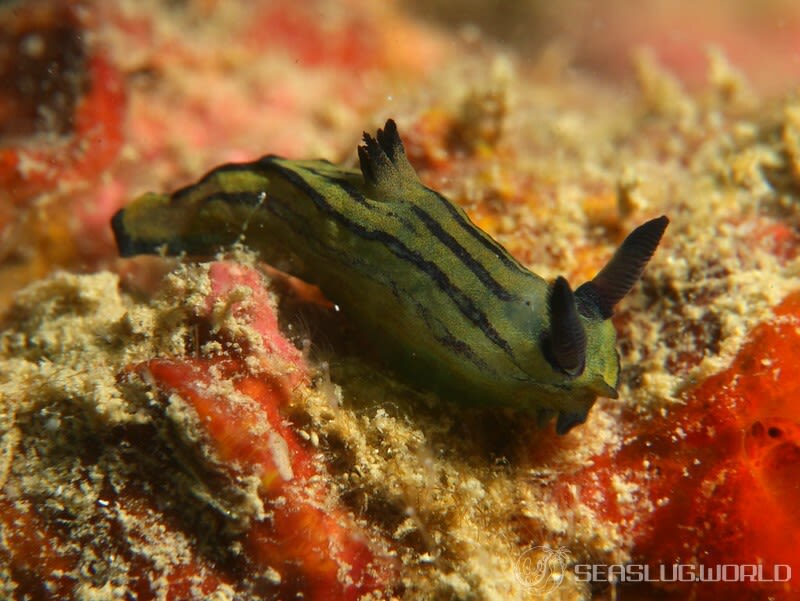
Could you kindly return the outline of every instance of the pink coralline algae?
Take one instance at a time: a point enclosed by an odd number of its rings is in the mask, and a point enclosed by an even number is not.
[[[308,374],[300,352],[282,335],[261,275],[251,268],[231,263],[214,263],[209,270],[211,289],[205,304],[207,313],[198,317],[207,327],[221,309],[230,313],[238,323],[258,335],[255,342],[238,335],[230,338],[237,350],[211,358],[153,359],[134,368],[165,395],[176,394],[196,413],[204,445],[214,457],[222,472],[234,482],[254,476],[258,479],[257,494],[263,508],[239,537],[250,572],[272,574],[262,594],[277,594],[283,598],[302,597],[317,600],[356,600],[367,592],[389,588],[395,579],[395,565],[386,552],[381,550],[334,499],[315,461],[314,453],[281,412]],[[219,336],[225,338],[232,334],[221,327]],[[219,382],[231,385],[222,393]]]

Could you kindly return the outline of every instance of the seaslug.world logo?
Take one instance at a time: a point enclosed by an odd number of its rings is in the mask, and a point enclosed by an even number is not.
[[[651,565],[630,563],[624,564],[592,564],[574,563],[570,561],[570,551],[565,547],[554,548],[546,545],[528,547],[517,557],[514,567],[514,575],[519,584],[542,594],[556,590],[570,571],[575,582],[593,583],[602,582],[617,584],[628,582],[677,583],[754,583],[786,583],[792,580],[792,567],[787,564],[764,565],[760,564],[663,564]]]
[[[567,571],[570,560],[570,551],[565,547],[553,548],[547,545],[530,547],[518,556],[514,566],[514,574],[517,582],[527,589],[531,589],[544,595],[554,590],[561,584]]]

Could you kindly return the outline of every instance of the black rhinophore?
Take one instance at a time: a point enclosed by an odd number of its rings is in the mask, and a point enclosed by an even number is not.
[[[584,283],[575,291],[575,295],[582,306],[596,307],[603,319],[610,318],[617,303],[628,293],[639,278],[656,249],[669,222],[665,215],[646,222],[635,229],[629,234],[603,269],[589,282]]]
[[[555,280],[548,298],[548,306],[550,317],[550,352],[555,363],[564,371],[570,375],[576,376],[583,372],[585,364],[587,340],[585,331],[579,319],[575,297],[566,279],[560,276]]]

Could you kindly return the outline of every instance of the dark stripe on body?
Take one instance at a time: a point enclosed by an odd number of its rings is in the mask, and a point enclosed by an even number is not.
[[[426,227],[430,233],[453,253],[473,275],[499,299],[508,301],[514,298],[472,255],[429,214],[416,205],[412,205],[411,209],[414,214]]]
[[[174,199],[179,199],[190,194],[198,188],[208,183],[221,173],[250,173],[254,171],[259,171],[257,168],[259,162],[269,159],[280,158],[274,155],[270,155],[249,163],[228,163],[215,168],[211,171],[205,174],[201,179],[194,183],[180,188],[172,193],[170,197]]]
[[[416,313],[424,322],[428,331],[439,344],[469,361],[484,372],[488,371],[488,365],[464,342],[456,338],[440,320],[436,319],[443,333],[439,335],[430,320],[430,314],[421,303],[414,299],[400,293],[392,281],[387,281],[382,278],[380,270],[368,269],[359,272],[364,276],[391,290],[393,295],[400,300],[404,297],[413,302]],[[308,231],[304,229],[299,229],[296,224],[302,224],[306,221],[300,214],[290,209],[288,204],[278,197],[272,196],[270,201],[263,208],[303,238],[308,238]],[[341,257],[341,252],[322,243],[321,239],[315,238],[315,243],[328,251],[330,257],[336,259]],[[352,265],[353,257],[348,257],[348,263]],[[362,263],[356,258],[356,263]]]
[[[306,170],[325,181],[325,182],[342,189],[357,203],[364,206],[370,206],[364,195],[351,184],[344,179],[340,179],[328,174],[323,173],[310,167],[302,167]]]
[[[447,210],[461,228],[487,250],[502,261],[506,267],[526,273],[530,273],[521,265],[503,248],[470,221],[457,207],[441,194],[433,190],[426,188],[439,199],[441,203]]]
[[[434,263],[424,258],[417,252],[412,250],[392,235],[380,230],[369,230],[351,220],[331,206],[329,202],[297,173],[270,160],[266,161],[262,159],[259,163],[259,168],[271,167],[292,184],[306,193],[319,208],[349,230],[366,240],[378,242],[384,245],[399,258],[406,261],[428,276],[442,292],[446,294],[468,320],[480,329],[489,340],[513,358],[513,352],[508,342],[496,331],[487,318],[464,293],[453,285],[445,273]]]
[[[350,198],[359,204],[364,206],[370,210],[375,210],[362,192],[353,185],[345,180],[335,178],[335,177],[320,173],[315,170],[303,167],[306,170],[323,179],[329,184],[335,186],[347,193]],[[409,233],[413,233],[415,229],[412,223],[406,217],[395,212],[387,213],[401,223],[408,229]],[[381,203],[389,206],[393,203]]]

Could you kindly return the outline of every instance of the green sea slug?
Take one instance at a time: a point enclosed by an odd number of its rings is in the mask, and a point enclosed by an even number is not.
[[[390,119],[374,138],[366,133],[359,149],[360,170],[344,168],[323,160],[289,160],[270,155],[252,162],[219,166],[194,184],[167,195],[148,193],[114,215],[112,225],[121,256],[149,253],[209,255],[242,239],[268,263],[319,287],[388,355],[394,368],[409,381],[462,405],[509,407],[537,414],[542,420],[555,416],[559,435],[584,422],[597,396],[616,397],[620,365],[615,347],[616,333],[610,318],[615,306],[637,282],[669,223],[665,215],[642,224],[629,235],[606,266],[594,278],[573,291],[563,276],[550,283],[525,268],[445,197],[422,184],[406,156],[395,123]]]

